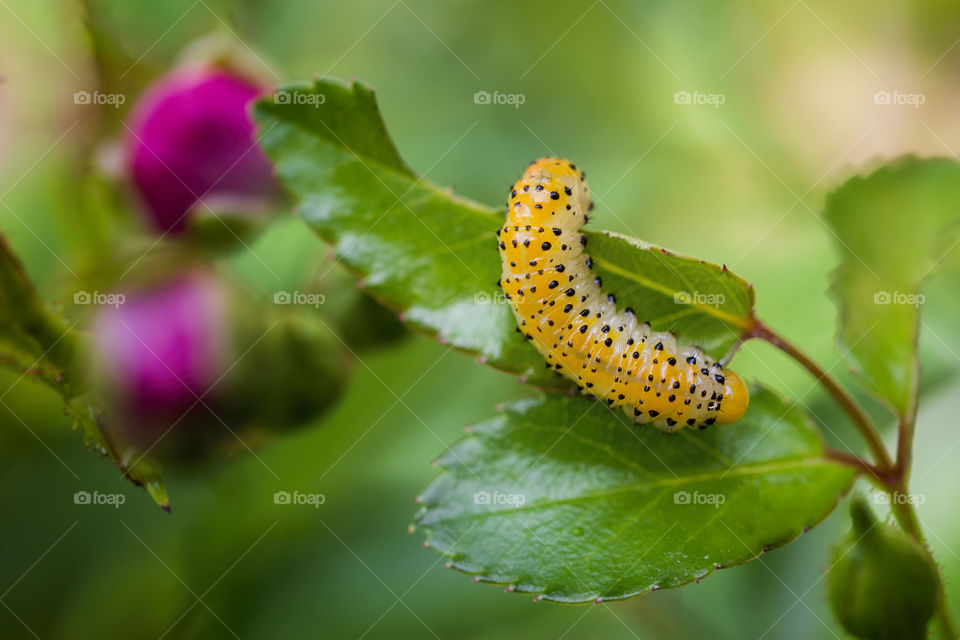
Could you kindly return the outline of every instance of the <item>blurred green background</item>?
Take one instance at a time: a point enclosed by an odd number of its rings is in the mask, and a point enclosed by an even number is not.
[[[756,285],[759,316],[849,382],[834,341],[836,307],[827,290],[835,258],[832,235],[818,215],[825,193],[855,171],[897,154],[944,155],[960,149],[960,7],[944,0],[836,3],[819,0],[680,3],[616,0],[538,3],[414,0],[352,2],[172,0],[167,2],[0,0],[0,226],[46,297],[79,321],[71,299],[86,266],[104,250],[101,214],[79,204],[93,166],[109,164],[108,141],[124,132],[122,120],[141,87],[169,67],[187,44],[214,31],[243,51],[270,83],[326,73],[362,79],[375,86],[386,123],[406,161],[430,180],[483,202],[498,203],[527,160],[550,153],[564,155],[586,169],[598,204],[590,225],[625,233],[727,266]],[[840,634],[826,605],[822,581],[829,547],[848,526],[843,510],[792,544],[743,567],[721,571],[700,584],[617,603],[572,607],[536,603],[441,568],[441,560],[406,532],[418,494],[434,474],[430,460],[461,435],[464,424],[487,417],[495,404],[531,394],[532,390],[428,339],[412,337],[398,344],[360,353],[348,394],[322,422],[248,453],[198,469],[164,469],[174,511],[166,515],[105,460],[85,450],[55,396],[28,378],[0,371],[0,638],[220,638],[832,638]],[[957,608],[960,603],[960,473],[956,410],[960,345],[956,269],[928,289],[923,335],[924,394],[919,421],[913,491],[926,499],[919,512]],[[301,223],[285,217],[226,265],[257,291],[306,289],[329,264],[327,249]],[[831,445],[861,450],[856,434],[803,371],[769,346],[749,343],[736,358],[737,370],[763,381],[809,408]],[[109,85],[128,99],[115,113],[74,103],[73,93]],[[321,507],[274,505],[273,493],[282,490],[325,494]],[[75,505],[74,492],[125,493],[122,507]],[[352,281],[342,275],[322,284],[330,301],[357,295]],[[522,106],[474,103],[477,91],[523,94]],[[923,95],[923,105],[876,104],[877,91]],[[675,103],[680,91],[723,95],[723,105]],[[862,397],[889,430],[884,408]]]

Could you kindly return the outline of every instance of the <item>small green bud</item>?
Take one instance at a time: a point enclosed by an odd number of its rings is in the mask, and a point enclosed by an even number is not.
[[[878,520],[861,494],[851,500],[852,530],[848,538],[835,547],[829,576],[828,595],[831,606],[844,628],[854,636],[867,640],[909,640],[925,638],[927,625],[934,612],[939,596],[937,569],[929,555],[923,547],[899,529]]]
[[[284,309],[269,313],[247,327],[245,339],[253,345],[224,383],[236,389],[235,398],[228,412],[238,420],[272,431],[279,431],[313,422],[335,403],[344,390],[349,379],[352,362],[346,351],[313,309]]]
[[[366,349],[389,345],[398,341],[410,333],[398,319],[396,313],[388,309],[366,294],[359,294],[353,302],[348,306],[348,312],[342,315],[338,323],[337,332],[352,349]]]

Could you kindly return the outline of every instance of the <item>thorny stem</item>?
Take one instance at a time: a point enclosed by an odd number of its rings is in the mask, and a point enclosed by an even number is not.
[[[757,320],[749,336],[764,339],[783,351],[798,362],[814,376],[827,390],[850,417],[878,461],[875,465],[853,454],[827,449],[825,456],[854,468],[873,481],[891,496],[890,501],[892,512],[902,530],[912,537],[931,555],[912,501],[903,499],[908,493],[917,407],[915,400],[905,414],[899,418],[896,458],[893,462],[877,431],[862,409],[842,387],[825,371],[804,353]],[[956,640],[960,634],[945,592],[943,577],[938,567],[938,579],[941,592],[935,617],[941,628],[944,638]],[[916,398],[915,390],[911,397]]]
[[[909,482],[912,465],[912,453],[917,411],[916,388],[911,395],[913,401],[905,414],[901,416],[898,425],[897,461],[896,466],[898,483],[888,491],[892,497],[890,501],[894,515],[900,527],[912,537],[931,554],[912,500],[902,498],[909,496]],[[938,576],[940,583],[940,595],[935,616],[945,637],[954,640],[960,637],[959,631],[947,598],[942,577],[938,569]]]

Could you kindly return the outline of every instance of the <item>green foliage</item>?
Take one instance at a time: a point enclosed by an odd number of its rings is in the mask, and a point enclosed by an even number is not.
[[[417,177],[400,159],[381,118],[371,89],[360,83],[345,84],[331,79],[319,79],[312,85],[287,85],[278,91],[300,95],[281,103],[265,98],[254,109],[262,130],[262,144],[277,166],[278,174],[299,200],[299,215],[334,246],[338,259],[362,276],[367,292],[402,313],[406,322],[458,348],[481,356],[492,366],[525,377],[528,382],[547,388],[566,388],[569,383],[543,368],[543,358],[518,334],[513,314],[496,285],[501,273],[494,232],[504,220],[501,211],[472,202]],[[587,232],[588,246],[606,286],[624,306],[641,310],[656,330],[670,330],[721,355],[743,339],[752,325],[753,291],[745,281],[724,269],[613,234]]]
[[[135,484],[145,488],[158,505],[168,510],[170,505],[164,485],[160,466],[156,461],[106,433],[102,428],[100,404],[86,392],[85,370],[78,362],[78,352],[83,349],[83,338],[64,319],[50,311],[39,297],[16,256],[12,253],[4,237],[0,237],[0,338],[15,348],[3,354],[0,363],[21,371],[37,373],[40,379],[63,396],[65,411],[74,419],[74,429],[82,433],[86,445],[111,458],[123,475]]]
[[[452,558],[452,565],[486,579],[565,603],[617,598],[692,582],[718,567],[739,564],[791,539],[826,515],[853,478],[853,470],[826,459],[820,442],[797,408],[789,408],[768,391],[756,386],[748,415],[733,427],[668,435],[653,429],[638,429],[624,417],[589,399],[552,396],[516,404],[445,455],[440,463],[449,468],[423,496],[425,508],[418,519],[434,547]],[[284,101],[263,100],[255,107],[265,149],[277,165],[278,174],[298,199],[300,216],[335,247],[338,258],[362,277],[367,292],[401,312],[406,322],[541,387],[567,387],[552,372],[543,372],[543,359],[518,334],[513,313],[495,285],[501,272],[494,234],[503,219],[499,211],[466,200],[416,177],[400,158],[381,119],[370,88],[321,78],[312,85],[290,85],[279,90],[297,96]],[[752,287],[726,269],[611,233],[587,232],[589,251],[606,288],[617,295],[618,304],[635,309],[658,330],[668,330],[719,355],[732,351],[754,328]],[[478,504],[475,496],[522,498],[523,506]],[[682,499],[712,499],[710,504],[678,504]]]
[[[829,600],[835,613],[845,629],[856,637],[868,640],[911,640],[926,637],[926,627],[933,614],[940,595],[936,567],[927,552],[915,541],[891,525],[878,522],[862,495],[851,500],[852,529],[848,537],[834,550],[829,577]]]
[[[661,588],[677,587],[705,577],[717,568],[745,563],[770,548],[785,544],[826,516],[853,479],[853,471],[825,458],[817,433],[800,412],[761,387],[753,387],[749,414],[733,426],[668,435],[652,427],[639,428],[594,400],[553,396],[511,404],[500,416],[469,429],[472,434],[445,453],[438,462],[445,470],[424,493],[417,523],[425,531],[430,545],[450,558],[453,566],[487,581],[512,585],[517,592],[540,594],[548,600],[571,603],[623,598]]]
[[[826,219],[834,229],[842,259],[834,277],[833,289],[841,305],[839,338],[843,349],[868,388],[891,405],[901,415],[909,412],[917,388],[919,373],[917,352],[923,284],[934,274],[958,237],[960,218],[960,164],[948,159],[921,159],[906,157],[884,166],[868,176],[852,178],[829,196],[826,206]]]

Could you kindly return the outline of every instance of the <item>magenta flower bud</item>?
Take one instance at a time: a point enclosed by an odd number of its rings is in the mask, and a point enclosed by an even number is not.
[[[318,314],[256,301],[211,271],[196,269],[173,272],[104,297],[91,323],[90,344],[94,396],[103,404],[103,430],[115,441],[163,458],[190,459],[212,451],[242,448],[248,437],[261,441],[264,435],[309,423],[333,405],[345,386],[349,360]]]
[[[96,362],[96,376],[111,409],[108,420],[116,422],[132,439],[147,442],[167,431],[203,406],[197,398],[211,404],[210,391],[232,362],[227,317],[229,305],[227,292],[213,276],[205,273],[188,273],[158,286],[116,296],[117,305],[100,307],[92,327],[92,345]]]
[[[179,233],[187,227],[192,214],[208,207],[216,213],[244,213],[265,209],[279,192],[272,168],[256,143],[254,123],[250,112],[251,102],[267,89],[217,66],[180,68],[159,79],[141,95],[133,109],[126,144],[126,163],[137,190],[147,210],[152,226],[161,231]]]

